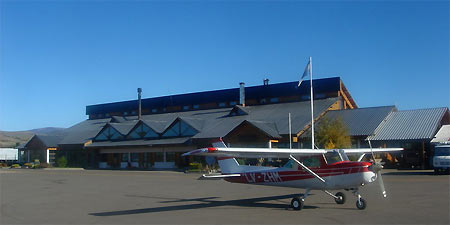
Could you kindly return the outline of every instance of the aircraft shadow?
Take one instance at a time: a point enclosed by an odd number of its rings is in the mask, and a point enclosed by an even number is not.
[[[263,203],[267,201],[285,199],[292,198],[299,195],[292,194],[286,195],[265,197],[244,199],[222,201],[214,200],[219,197],[211,197],[191,199],[175,199],[166,201],[162,201],[158,203],[172,203],[179,202],[198,201],[202,203],[187,204],[185,205],[167,206],[148,208],[125,210],[105,212],[94,213],[90,213],[89,215],[98,216],[112,216],[129,215],[136,214],[151,213],[183,210],[198,209],[215,207],[226,206],[253,207],[257,207],[279,209],[283,209],[285,210],[290,208],[289,204],[283,203]],[[304,206],[304,209],[318,208],[319,207],[313,206]],[[148,198],[158,198],[156,197],[147,197]],[[138,197],[136,196],[128,196],[131,197]],[[169,199],[167,198],[159,198],[162,199]]]

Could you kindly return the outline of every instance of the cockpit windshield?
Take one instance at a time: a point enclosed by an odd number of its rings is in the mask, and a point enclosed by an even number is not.
[[[343,150],[336,150],[328,152],[325,155],[324,153],[327,164],[331,164],[342,161],[349,161],[348,157],[347,156]]]

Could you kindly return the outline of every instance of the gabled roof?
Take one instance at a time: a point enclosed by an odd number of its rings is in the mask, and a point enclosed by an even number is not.
[[[342,110],[336,110],[328,111],[325,116],[332,120],[340,118],[344,124],[348,129],[350,136],[368,136],[373,134],[375,130],[384,119],[392,112],[397,110],[395,106],[382,106],[380,107],[373,107],[352,109]]]
[[[275,123],[266,122],[262,121],[246,120],[246,121],[259,129],[265,133],[269,136],[273,138],[281,138],[281,136],[280,136]]]
[[[63,138],[59,144],[60,145],[78,145],[83,144],[93,139],[102,129],[106,123],[107,123],[112,119],[108,118],[107,119],[87,120],[81,122],[71,127],[66,129],[67,135]]]
[[[256,126],[274,137],[278,137],[282,135],[289,135],[288,117],[288,113],[291,112],[292,128],[292,133],[297,133],[304,129],[304,127],[310,124],[311,121],[310,102],[294,102],[292,103],[286,103],[252,106],[247,106],[245,107],[249,114],[240,116],[229,117],[227,116],[206,121],[205,126],[201,133],[197,134],[192,138],[210,138],[225,137],[230,132],[244,121],[252,122]],[[339,99],[337,98],[328,98],[330,99],[317,100],[313,103],[315,109],[314,113],[316,117],[323,113]]]
[[[147,115],[142,116],[143,122],[158,133],[162,133],[176,121],[179,120],[184,122],[191,126],[199,132],[191,138],[211,138],[224,137],[230,132],[242,123],[246,121],[270,136],[276,138],[289,134],[288,123],[288,113],[291,113],[293,133],[297,133],[310,123],[310,102],[305,102],[296,102],[249,106],[243,107],[248,113],[248,115],[229,117],[228,114],[232,108],[225,108],[171,113]],[[137,123],[137,116],[128,116],[130,117],[116,118],[111,123],[111,119],[87,120],[72,127],[68,128],[69,136],[62,141],[62,144],[83,144],[92,139],[98,134],[107,123],[122,134],[127,135]],[[325,99],[315,100],[315,117],[317,117],[325,112],[331,106],[337,102],[340,98],[329,98]],[[123,121],[123,123],[116,123],[119,121]]]
[[[138,121],[129,121],[131,122],[117,123],[108,123],[109,125],[115,129],[120,133],[125,136],[130,132],[133,127],[134,129],[134,127]]]
[[[442,120],[445,114],[448,113],[448,108],[437,108],[413,110],[409,110],[393,112],[378,126],[373,137],[370,137],[371,140],[383,141],[396,140],[421,140],[432,139],[437,131]]]
[[[157,133],[161,133],[163,132],[165,128],[167,123],[169,122],[165,121],[161,121],[147,120],[146,120],[142,120],[143,124],[144,123],[152,129]]]
[[[34,139],[38,139],[42,144],[48,148],[54,147],[58,147],[58,145],[64,138],[64,136],[60,135],[44,135],[38,134],[40,135],[35,135],[31,137],[28,141],[19,147],[20,148],[24,148],[28,147],[28,144]]]
[[[443,125],[435,136],[431,141],[433,143],[440,143],[449,142],[450,140],[450,125]]]
[[[235,105],[232,109],[228,115],[229,116],[233,116],[248,115],[249,113],[248,109],[247,109],[243,106],[239,105]]]

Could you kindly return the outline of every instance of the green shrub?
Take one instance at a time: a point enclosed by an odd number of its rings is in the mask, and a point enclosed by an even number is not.
[[[47,163],[41,163],[36,165],[33,167],[38,169],[41,168],[47,168],[51,166]]]
[[[25,163],[24,166],[28,168],[33,168],[34,166],[34,164],[30,163]]]
[[[59,167],[66,167],[67,165],[67,158],[66,160],[65,156],[63,156],[59,157],[56,161],[56,166]]]
[[[10,167],[13,168],[20,168],[20,165],[18,164],[14,164]]]
[[[193,172],[199,172],[203,170],[203,166],[202,163],[192,162],[194,163],[189,163],[189,167],[188,171]]]

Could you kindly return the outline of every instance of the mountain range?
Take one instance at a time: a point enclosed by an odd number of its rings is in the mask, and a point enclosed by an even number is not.
[[[41,135],[50,135],[57,134],[62,132],[66,129],[64,128],[52,127],[48,127],[44,128],[41,128],[23,131],[0,131],[0,148],[12,148],[17,147],[17,146],[27,142],[32,136],[36,134]]]

